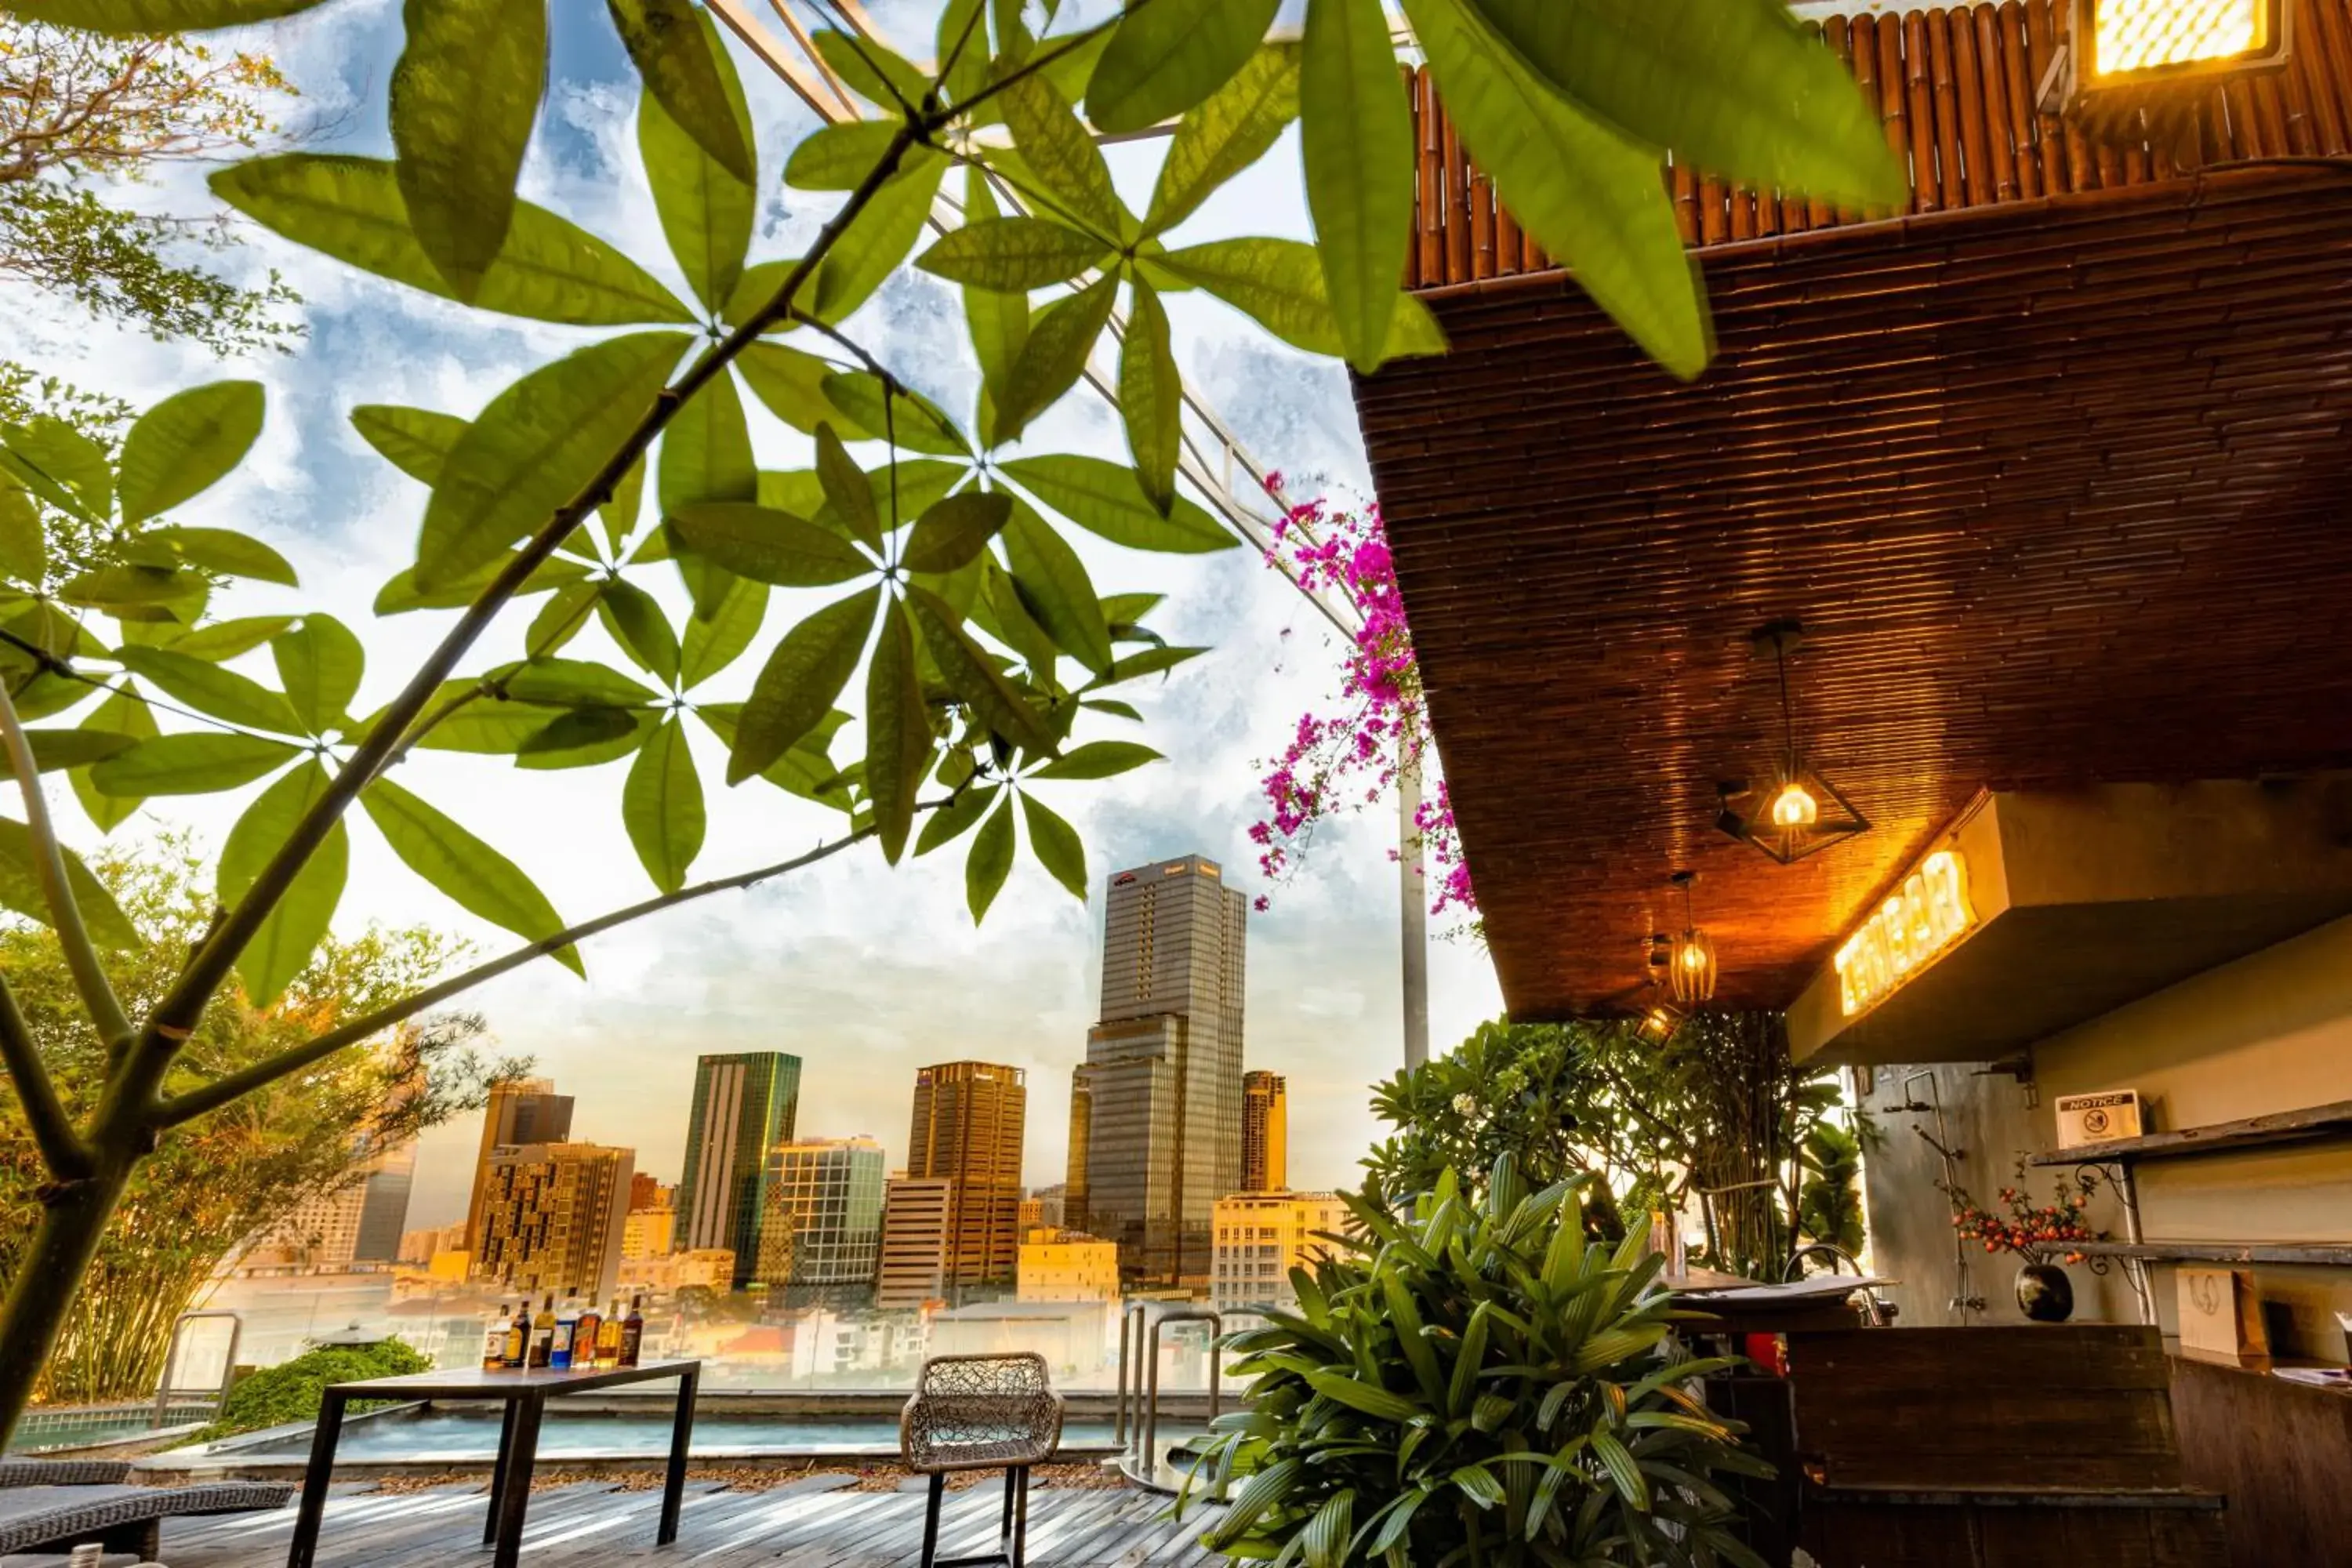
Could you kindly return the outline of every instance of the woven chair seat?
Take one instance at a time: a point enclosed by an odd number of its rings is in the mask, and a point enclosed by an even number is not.
[[[284,1506],[294,1494],[294,1487],[276,1483],[225,1482],[174,1488],[77,1484],[10,1487],[0,1490],[0,1552],[65,1547],[118,1529],[175,1517],[273,1510]]]
[[[129,1461],[117,1459],[49,1459],[32,1458],[0,1458],[0,1488],[86,1485],[113,1485],[128,1483],[132,1469]]]
[[[916,1393],[901,1412],[901,1449],[904,1461],[914,1473],[1030,1466],[1047,1461],[1058,1447],[1063,1418],[1063,1399],[1049,1387],[1044,1358],[1032,1354],[933,1357],[925,1363]]]

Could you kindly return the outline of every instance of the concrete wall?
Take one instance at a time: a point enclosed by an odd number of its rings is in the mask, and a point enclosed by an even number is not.
[[[1901,1109],[1910,1100],[1942,1104],[1950,1143],[1965,1152],[1958,1178],[1981,1202],[1991,1203],[2021,1152],[2056,1145],[2053,1103],[2059,1095],[2136,1088],[2149,1104],[2150,1130],[2168,1130],[2352,1099],[2352,920],[2343,920],[2190,979],[2043,1041],[2032,1048],[2033,1086],[1964,1066],[1880,1069],[1860,1102],[1879,1133],[1867,1156],[1866,1184],[1875,1265],[1904,1282],[1890,1292],[1910,1324],[1952,1323],[1955,1269],[1948,1205],[1935,1186],[1941,1162],[1916,1128],[1936,1132],[1935,1114]],[[2144,1228],[2148,1237],[2172,1240],[2352,1241],[2352,1138],[2336,1142],[2143,1163],[2138,1169]],[[2352,1310],[2352,1269],[2268,1265],[2255,1270],[2276,1350],[2340,1359],[2348,1350],[2334,1313]],[[1978,1322],[2016,1321],[2011,1289],[2018,1260],[1978,1250],[1969,1258],[1975,1291],[1989,1301]],[[2076,1265],[2077,1318],[2137,1321],[2120,1267],[2103,1279]],[[2153,1285],[2160,1322],[2172,1331],[2176,1289],[2170,1266],[2158,1265]],[[2092,1211],[2095,1224],[2121,1237],[2122,1218],[2105,1194]],[[2028,1189],[2045,1200],[2057,1171],[2031,1171]]]

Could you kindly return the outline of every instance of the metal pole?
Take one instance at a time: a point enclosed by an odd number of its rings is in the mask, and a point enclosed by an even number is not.
[[[1411,1071],[1426,1064],[1429,1053],[1429,1020],[1427,949],[1428,899],[1418,817],[1423,798],[1419,757],[1408,757],[1399,773],[1399,852],[1401,906],[1401,963],[1404,1068]]]

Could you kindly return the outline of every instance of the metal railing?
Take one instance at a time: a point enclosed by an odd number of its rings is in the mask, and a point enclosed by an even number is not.
[[[226,1310],[205,1310],[182,1312],[173,1322],[171,1340],[155,1392],[151,1426],[157,1430],[167,1425],[167,1411],[173,1401],[210,1400],[217,1416],[235,1381],[236,1370],[236,1353],[241,1343],[242,1321],[240,1313]],[[184,1347],[184,1331],[188,1324],[195,1321],[226,1319],[231,1326],[217,1388],[174,1386],[173,1378],[179,1368]]]

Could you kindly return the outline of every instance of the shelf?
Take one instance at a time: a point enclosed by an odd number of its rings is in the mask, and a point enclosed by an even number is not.
[[[2187,1156],[2352,1135],[2352,1100],[2277,1112],[2243,1120],[2147,1134],[2141,1137],[2060,1149],[2030,1157],[2030,1163],[2039,1166],[2124,1163]]]
[[[2154,1261],[2209,1262],[2238,1265],[2288,1264],[2352,1267],[2352,1242],[2203,1242],[2155,1240],[2139,1243],[2117,1242],[2084,1242],[2066,1245],[2064,1250],[2093,1258],[2112,1258]]]

